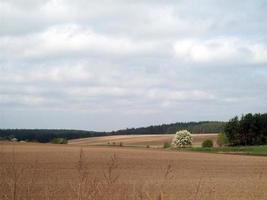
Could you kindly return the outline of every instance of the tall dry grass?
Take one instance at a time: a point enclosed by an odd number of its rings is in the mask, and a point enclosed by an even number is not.
[[[2,144],[0,150],[0,199],[3,200],[71,200],[150,200],[167,200],[166,196],[163,191],[164,185],[158,185],[158,194],[152,193],[149,190],[149,186],[145,184],[135,183],[131,185],[126,185],[120,181],[120,175],[118,171],[119,163],[119,158],[115,153],[110,157],[101,173],[102,177],[94,177],[90,170],[90,163],[87,162],[83,148],[80,149],[77,161],[74,166],[75,175],[67,183],[61,179],[62,175],[61,169],[50,171],[53,169],[45,168],[40,164],[37,159],[31,163],[22,163],[17,160],[17,154],[14,144],[12,147],[12,155],[4,153]],[[171,175],[171,166],[169,163],[164,171],[163,169],[162,176],[166,182]]]
[[[25,154],[16,149],[16,145],[5,146],[0,144],[0,200],[172,200],[181,199],[177,193],[174,194],[169,192],[177,189],[172,186],[180,178],[176,176],[174,165],[178,165],[171,160],[167,160],[154,179],[142,179],[142,182],[132,181],[126,180],[127,168],[122,174],[122,166],[125,158],[121,157],[116,154],[110,154],[109,159],[104,162],[98,170],[94,169],[99,166],[92,162],[96,159],[90,159],[90,152],[81,147],[78,152],[76,150],[69,161],[53,160],[48,159],[44,163],[44,159],[39,159],[38,156],[28,159],[31,154]],[[216,185],[215,177],[210,176],[209,168],[203,167],[197,177],[194,178],[192,182],[193,188],[186,199],[195,200],[206,199],[211,200],[220,199],[218,192],[220,188]],[[264,177],[266,177],[264,169],[259,168],[255,173],[258,184],[256,184],[248,199],[264,199],[266,192],[262,189],[266,181]],[[62,152],[58,152],[59,157],[55,156],[58,160]],[[183,191],[180,187],[176,191]],[[233,199],[230,195],[228,199]],[[180,166],[179,170],[184,169]],[[63,165],[67,162],[67,166]],[[152,168],[157,166],[150,166]]]

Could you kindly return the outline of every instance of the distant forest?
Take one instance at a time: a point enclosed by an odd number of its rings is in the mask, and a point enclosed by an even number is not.
[[[3,140],[11,140],[15,138],[20,141],[22,140],[25,141],[29,141],[45,143],[50,142],[54,139],[57,138],[74,139],[79,138],[83,138],[97,136],[102,136],[107,134],[105,133],[95,132],[91,131],[75,130],[55,129],[0,129],[0,139]]]
[[[245,115],[243,115],[240,119],[237,117],[235,117],[228,122],[225,127],[224,131],[231,145],[260,145],[267,144],[267,113],[261,114],[253,114],[249,113]]]
[[[33,141],[45,143],[50,142],[54,139],[57,138],[74,139],[79,138],[94,137],[112,135],[120,135],[143,134],[172,134],[180,130],[186,129],[190,131],[195,134],[198,133],[216,133],[220,132],[224,130],[225,122],[211,121],[205,121],[201,122],[181,122],[169,124],[165,124],[153,126],[137,128],[132,128],[109,132],[99,132],[79,130],[50,129],[0,129],[0,139],[5,140],[11,140],[13,137],[20,141]]]
[[[111,132],[112,135],[133,134],[172,134],[177,132],[177,131],[185,129],[188,130],[194,134],[201,133],[218,133],[224,130],[224,125],[225,127],[226,122],[212,121],[204,121],[200,122],[180,122],[169,124],[165,124],[153,126],[137,128],[133,128],[120,130]]]

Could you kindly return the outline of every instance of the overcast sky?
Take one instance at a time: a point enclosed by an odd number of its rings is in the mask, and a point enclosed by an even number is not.
[[[0,128],[68,128],[106,131],[116,129],[182,121],[217,120],[227,120],[236,115],[249,112],[267,112],[267,1],[263,0],[161,0],[14,0],[0,0]]]

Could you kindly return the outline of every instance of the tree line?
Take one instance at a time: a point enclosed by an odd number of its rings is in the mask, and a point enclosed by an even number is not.
[[[124,129],[116,131],[111,132],[112,135],[133,134],[173,134],[181,130],[187,130],[194,134],[203,133],[218,133],[223,131],[224,130],[225,122],[217,121],[203,121],[201,122],[180,122],[168,124],[157,125],[145,127],[137,128]]]
[[[46,143],[51,141],[56,138],[64,138],[68,140],[71,139],[91,137],[105,136],[112,135],[120,135],[143,134],[173,134],[180,130],[186,129],[193,133],[216,133],[221,132],[224,128],[225,122],[205,121],[201,122],[179,122],[170,124],[166,124],[137,128],[124,129],[116,131],[106,132],[100,132],[80,130],[51,129],[0,129],[0,139],[9,140],[15,138],[20,141],[32,141]]]
[[[13,138],[15,138],[20,141],[22,140],[25,141],[29,141],[45,143],[51,142],[53,139],[58,138],[64,138],[70,140],[68,139],[84,138],[88,137],[103,136],[107,134],[104,132],[85,131],[83,130],[74,130],[54,129],[0,129],[0,139],[5,140],[10,140]]]
[[[249,113],[245,115],[244,115],[239,119],[237,116],[231,119],[225,126],[224,132],[227,137],[229,141],[230,145],[258,145],[267,144],[267,113],[261,114],[253,114]]]

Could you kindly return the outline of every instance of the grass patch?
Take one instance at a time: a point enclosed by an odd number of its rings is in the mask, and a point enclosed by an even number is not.
[[[200,152],[219,153],[239,154],[250,155],[256,155],[267,156],[267,145],[261,145],[257,146],[241,146],[215,147],[211,148],[205,147],[194,147],[181,149],[187,151]]]

